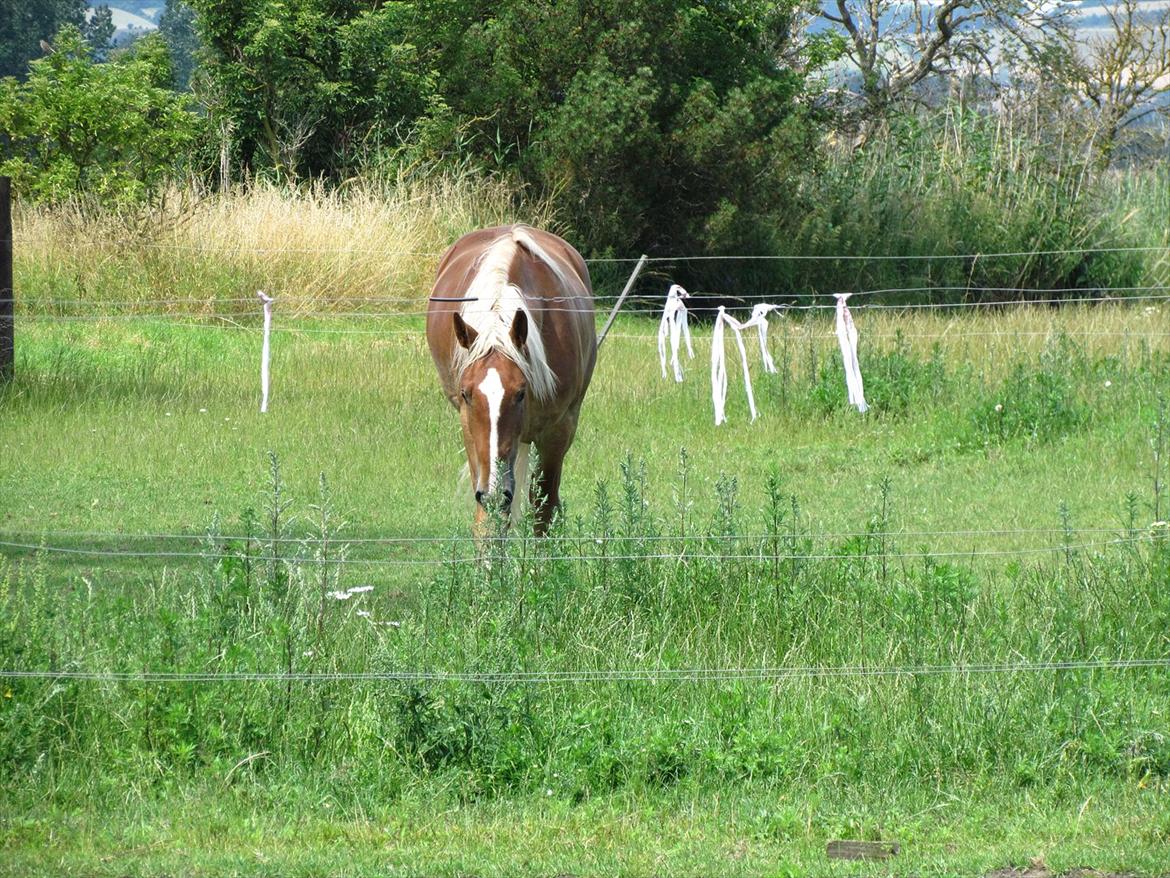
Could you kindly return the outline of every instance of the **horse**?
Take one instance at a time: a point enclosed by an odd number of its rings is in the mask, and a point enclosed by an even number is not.
[[[426,337],[444,394],[459,414],[475,502],[475,529],[481,532],[491,506],[507,516],[512,513],[518,475],[523,491],[530,447],[535,446],[539,457],[529,492],[538,536],[546,533],[559,506],[563,461],[575,437],[581,407],[595,367],[597,348],[592,284],[583,257],[566,241],[551,233],[524,224],[476,230],[458,239],[441,257],[427,310]]]

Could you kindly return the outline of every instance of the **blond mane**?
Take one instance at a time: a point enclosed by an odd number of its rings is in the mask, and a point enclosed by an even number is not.
[[[540,324],[535,321],[520,289],[508,280],[511,263],[521,246],[548,266],[558,277],[565,289],[572,290],[581,285],[571,281],[562,267],[555,262],[523,227],[517,227],[492,243],[481,257],[479,269],[465,294],[471,300],[461,304],[460,313],[464,321],[477,332],[477,337],[469,350],[457,345],[454,354],[454,372],[459,379],[471,364],[493,351],[497,351],[515,362],[524,375],[531,392],[537,400],[545,401],[554,398],[557,379],[548,362],[540,330]],[[529,329],[523,351],[512,342],[510,331],[517,312],[523,312],[528,319]]]

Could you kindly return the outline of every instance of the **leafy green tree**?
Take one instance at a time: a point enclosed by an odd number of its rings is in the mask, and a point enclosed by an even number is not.
[[[111,8],[107,5],[101,5],[91,9],[79,27],[83,39],[89,47],[95,58],[102,61],[106,59],[112,47],[115,30]]]
[[[814,159],[818,125],[805,99],[810,57],[823,64],[826,53],[806,50],[798,62],[799,21],[795,4],[741,0],[708,3],[691,0],[507,0],[503,2],[426,0],[421,7],[445,103],[472,127],[470,146],[485,161],[518,170],[525,180],[547,192],[560,194],[579,241],[591,249],[703,252],[736,248],[766,249],[776,224],[768,219],[794,207],[795,177]]]
[[[195,28],[195,13],[192,7],[183,0],[167,0],[166,6],[159,20],[159,32],[167,46],[171,59],[174,72],[174,85],[177,90],[186,91],[189,87],[191,79],[197,64],[197,55],[200,45]]]
[[[132,51],[115,54],[108,63],[97,63],[77,27],[68,24],[53,38],[54,52],[33,63],[26,83],[9,77],[0,81],[0,129],[8,132],[0,172],[12,176],[19,191],[38,199],[57,200],[88,194],[112,203],[128,203],[155,196],[181,164],[195,140],[202,120],[187,108],[185,99],[168,89],[172,73],[165,45],[155,34],[137,40]]]
[[[98,6],[87,20],[87,0],[0,0],[0,77],[9,76],[23,78],[27,75],[29,61],[43,55],[42,41],[49,41],[65,23],[76,26],[93,49],[100,53],[107,50],[114,32],[111,13],[107,5]]]
[[[205,63],[216,95],[216,111],[230,117],[243,166],[255,169],[272,168],[280,177],[343,175],[378,142],[402,138],[412,123],[434,108],[434,81],[412,42],[413,4],[364,0],[191,0],[200,36],[206,48]]]

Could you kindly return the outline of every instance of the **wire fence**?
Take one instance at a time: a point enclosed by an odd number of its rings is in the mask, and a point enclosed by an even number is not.
[[[703,535],[561,536],[546,538],[524,562],[752,562],[1004,557],[1087,552],[1152,543],[1166,538],[1161,522],[1141,534],[1117,527],[890,530]],[[1003,661],[999,662],[865,666],[654,667],[500,671],[449,671],[423,668],[325,672],[38,669],[0,668],[3,679],[135,684],[206,683],[210,684],[443,683],[498,685],[648,684],[847,679],[947,676],[960,679],[991,675],[1170,669],[1170,656]],[[24,537],[20,532],[0,534],[0,552],[8,556],[30,554],[90,559],[218,561],[246,544],[253,562],[325,565],[331,567],[403,567],[483,564],[498,541],[465,535],[340,537],[153,533],[132,534],[58,530]],[[852,310],[903,313],[1065,305],[1092,306],[1152,304],[1170,300],[1170,283],[1135,286],[1051,287],[923,285],[852,290],[852,297],[959,295],[960,301],[856,302]],[[169,326],[257,331],[243,322],[261,316],[254,297],[213,297],[148,300],[32,299],[33,305],[80,313],[37,313],[21,302],[21,321],[64,325],[117,321],[158,320]],[[339,320],[370,321],[418,320],[422,297],[320,293],[279,295],[276,306],[291,305],[278,321]],[[971,261],[1101,253],[1170,253],[1170,246],[1135,246],[956,254],[815,254],[696,256],[652,256],[646,261],[658,265],[714,261]],[[832,292],[703,293],[725,303],[798,300],[783,309],[799,314],[835,310]],[[381,251],[357,248],[231,247],[139,241],[132,246],[213,253],[374,255]],[[944,539],[983,541],[1042,539],[1041,545],[907,551],[885,544],[889,541]],[[419,335],[418,329],[310,326],[282,326],[279,321],[272,331],[304,334]],[[324,547],[345,552],[351,545],[373,550],[448,549],[450,554],[416,557],[355,557],[323,555]],[[1028,330],[952,330],[933,333],[869,334],[873,337],[1045,336],[1051,332]],[[793,551],[788,543],[859,539],[878,542],[865,551]],[[202,544],[204,548],[68,545],[67,541]],[[637,295],[623,314],[658,317],[662,309]],[[581,312],[564,297],[551,297],[533,310]],[[1127,329],[1084,329],[1065,332],[1073,336],[1129,336]],[[635,263],[638,257],[606,257],[587,260],[589,264]],[[718,308],[697,297],[688,311],[714,314]],[[608,337],[651,342],[655,334],[614,333]],[[70,241],[76,247],[126,246],[124,242]],[[323,303],[360,306],[359,310],[319,309]],[[203,313],[187,315],[161,308],[199,308]],[[1153,338],[1170,334],[1143,328],[1136,335]],[[235,314],[206,313],[225,306],[239,306]],[[596,303],[611,303],[619,297],[599,293]],[[437,258],[439,252],[417,251],[408,255]],[[272,551],[277,546],[291,548],[287,555]],[[36,238],[21,238],[17,244],[38,243]]]
[[[487,545],[512,541],[511,537],[484,536],[478,537],[466,534],[358,537],[282,536],[273,537],[254,534],[243,534],[154,532],[136,533],[104,531],[8,531],[0,531],[0,539],[12,539],[22,536],[38,537],[45,540],[86,539],[121,541],[174,541],[259,542],[267,544],[302,544],[333,543],[389,545],[476,543]],[[1069,527],[912,530],[900,529],[884,530],[878,529],[831,531],[803,531],[800,536],[820,540],[861,537],[880,538],[967,537],[1011,537],[1041,535],[1119,534],[1130,529],[1115,527]],[[717,543],[757,541],[775,539],[778,533],[752,532],[743,534],[719,534],[692,536],[663,534],[631,535],[614,534],[603,537],[607,543],[700,541]],[[603,538],[555,534],[542,537],[541,542],[545,545]],[[1165,528],[1170,537],[1170,524],[1156,521],[1150,528]]]
[[[306,683],[452,683],[498,685],[554,685],[618,683],[688,683],[750,681],[779,682],[797,680],[939,676],[965,677],[1070,671],[1170,669],[1170,657],[1129,658],[883,666],[783,666],[691,668],[642,668],[468,672],[414,669],[377,671],[283,672],[245,671],[229,672],[49,670],[0,669],[0,679],[69,680],[114,683]]]
[[[669,561],[678,562],[760,562],[858,560],[868,557],[895,560],[951,558],[992,558],[1079,552],[1152,542],[1162,537],[1151,535],[1129,536],[1075,543],[1067,540],[1046,545],[988,549],[981,548],[907,551],[883,547],[862,554],[857,551],[818,552],[784,550],[779,546],[790,538],[787,534],[779,533],[764,539],[755,551],[715,552],[699,548],[704,538],[676,538],[682,547],[677,551],[617,552],[611,553],[583,546],[606,546],[604,537],[586,537],[578,540],[581,551],[556,553],[541,550],[524,557],[524,563]],[[333,555],[302,556],[266,554],[247,554],[248,560],[259,563],[294,563],[332,567],[420,567],[474,565],[492,561],[492,556],[483,552],[463,555],[412,557],[347,557],[340,553],[346,541],[338,538],[332,545],[339,551]],[[161,549],[145,550],[70,546],[1,540],[0,550],[95,558],[139,560],[153,559],[218,561],[230,553],[226,549],[198,551]],[[263,538],[253,538],[251,544],[264,546]],[[762,544],[769,541],[774,544],[770,547]]]
[[[1060,249],[964,253],[908,254],[761,254],[671,255],[608,257],[591,257],[585,259],[586,264],[619,264],[636,263],[644,258],[649,263],[666,263],[716,261],[903,261],[909,262],[982,260],[1000,258],[1028,258],[1042,256],[1113,253],[1164,253],[1170,255],[1170,245],[1156,245],[1083,247]],[[319,255],[385,255],[385,249],[349,247],[270,247],[215,244],[192,244],[139,240],[131,244],[137,247],[211,253],[248,252],[267,254],[288,253]],[[128,248],[125,239],[78,239],[68,242],[71,247],[97,247]],[[395,250],[394,256],[428,257],[435,258],[441,257],[446,250],[425,250],[409,251]],[[60,244],[57,239],[18,236],[15,244]]]
[[[1009,307],[1112,305],[1126,306],[1136,303],[1162,302],[1170,299],[1170,292],[1143,292],[1148,291],[1170,291],[1168,284],[1140,287],[1119,287],[1077,292],[1126,292],[1125,295],[1097,295],[1068,298],[1050,296],[1063,291],[1016,288],[999,288],[1003,292],[1036,293],[1040,297],[945,302],[883,303],[862,303],[849,306],[854,311],[886,311],[899,312],[957,310],[974,308],[994,310]],[[90,313],[52,314],[27,310],[17,313],[21,319],[65,323],[72,322],[162,319],[185,315],[174,310],[157,310],[158,302],[143,302],[156,310],[117,311],[112,304],[96,300],[70,300],[70,307],[86,307]],[[324,319],[399,320],[427,317],[428,310],[314,310],[301,308],[282,315],[282,319]],[[202,309],[204,313],[189,315],[208,319],[255,316],[260,312],[254,307],[218,315],[211,309],[218,304],[250,302],[255,307],[256,300],[232,299],[187,300],[185,304]],[[560,305],[567,297],[553,297],[549,299],[530,301],[528,307],[533,312],[605,315],[592,305]],[[799,312],[836,311],[836,304],[793,304],[781,304],[781,310]],[[762,298],[773,300],[793,297],[799,294],[778,293],[747,296],[720,296],[712,293],[711,298],[723,301]],[[660,316],[662,307],[634,304],[620,312],[626,315]],[[323,296],[297,298],[289,300],[319,303],[323,301],[380,301],[374,297],[332,300]],[[722,305],[688,304],[687,309],[690,313],[716,314]],[[872,290],[849,295],[875,294],[880,291]],[[132,308],[136,305],[122,303],[116,307]],[[278,304],[286,300],[278,295],[275,300]],[[409,303],[418,304],[420,299],[409,299]]]
[[[1128,295],[1112,297],[1099,295],[1109,293],[1135,293],[1170,290],[1170,285],[1161,284],[1122,286],[1062,287],[1050,288],[964,285],[938,286],[891,287],[855,290],[848,294],[855,297],[912,293],[1013,294],[1031,293],[1051,297],[1066,294],[1099,294],[1093,301],[1110,301],[1115,298],[1123,302],[1132,298]],[[208,306],[222,304],[256,305],[256,297],[226,297],[212,296],[163,299],[134,299],[112,300],[89,298],[35,298],[36,303],[66,307],[100,306],[105,307],[137,307],[147,303],[153,306],[170,305]],[[342,304],[355,303],[418,304],[425,300],[425,296],[390,296],[370,294],[335,294],[324,292],[316,295],[282,294],[281,301],[319,303],[323,301]],[[791,298],[834,298],[838,293],[776,291],[770,292],[722,294],[717,292],[696,293],[694,298],[721,298],[746,301]],[[576,301],[577,297],[553,295],[542,297],[542,303]],[[616,295],[593,294],[593,300],[599,302],[614,301],[620,297]],[[1072,304],[1087,301],[1082,298],[1062,299]],[[647,296],[639,293],[634,299],[645,300]],[[688,306],[688,310],[700,310],[702,306]],[[379,312],[396,314],[405,312]]]

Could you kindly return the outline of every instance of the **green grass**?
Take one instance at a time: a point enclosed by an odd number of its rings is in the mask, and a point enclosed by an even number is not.
[[[1164,535],[1165,432],[1158,441],[1159,403],[1170,374],[1162,312],[1138,307],[947,316],[857,313],[871,415],[849,411],[830,323],[789,321],[772,330],[780,376],[755,376],[761,419],[750,425],[734,370],[728,426],[712,426],[703,331],[684,385],[661,379],[649,323],[628,318],[606,344],[567,471],[568,513],[555,541],[532,541],[522,528],[484,563],[436,563],[471,555],[456,417],[440,396],[418,322],[296,321],[295,329],[370,329],[370,334],[277,334],[270,413],[258,415],[256,332],[142,322],[21,326],[17,380],[0,400],[0,529],[15,541],[130,551],[181,548],[207,557],[133,559],[5,549],[0,574],[0,665],[29,669],[328,672],[413,669],[486,672],[777,666],[910,666],[1149,657],[1170,655],[1170,549]],[[1165,669],[1100,670],[759,680],[468,684],[455,682],[183,683],[9,680],[0,702],[0,870],[51,874],[390,873],[976,874],[1041,855],[1053,868],[1167,871],[1170,679]],[[899,838],[907,850],[891,867],[828,865],[822,845],[828,837]],[[436,543],[383,547],[360,538],[434,536]],[[322,563],[320,535],[359,565]],[[368,585],[374,588],[339,602],[328,592]],[[1010,535],[916,533],[1003,529]],[[178,543],[141,534],[192,534]],[[279,501],[269,455],[279,459]]]
[[[1151,492],[1149,439],[1162,373],[1148,365],[1168,347],[1160,314],[1138,309],[1030,313],[957,320],[864,314],[861,320],[863,366],[875,413],[865,419],[848,409],[831,323],[781,323],[771,332],[774,354],[787,373],[754,378],[762,418],[752,425],[734,366],[727,426],[713,427],[704,346],[682,385],[660,379],[650,325],[630,320],[606,344],[567,469],[569,516],[589,507],[597,480],[613,481],[625,454],[644,461],[660,507],[668,507],[682,447],[690,454],[692,499],[702,511],[721,472],[739,477],[741,498],[749,510],[763,501],[763,476],[774,466],[816,529],[845,530],[862,525],[883,475],[892,478],[897,526],[910,530],[1058,526],[1061,501],[1077,526],[1121,524],[1125,494]],[[280,454],[289,493],[311,503],[320,473],[327,473],[352,536],[398,535],[448,536],[470,519],[467,490],[458,483],[463,457],[456,417],[442,398],[418,322],[402,318],[379,323],[283,321],[287,328],[361,329],[371,334],[275,334],[271,411],[258,414],[259,337],[255,331],[173,326],[155,321],[20,325],[18,380],[4,399],[3,452],[14,464],[0,472],[0,526],[9,531],[203,532],[215,512],[227,522],[258,501],[270,450]],[[1050,392],[1027,381],[1047,348],[1079,371]],[[1098,479],[1062,478],[1104,457],[1110,462]],[[1062,363],[1050,362],[1042,374],[1057,376]]]
[[[832,778],[798,789],[675,790],[655,797],[617,794],[574,805],[540,795],[468,805],[446,795],[409,793],[391,803],[356,799],[336,775],[322,785],[319,772],[276,787],[252,783],[168,784],[104,814],[36,803],[4,825],[2,874],[76,874],[114,876],[262,874],[297,875],[513,875],[520,874],[796,876],[810,875],[974,875],[1039,859],[1058,872],[1095,863],[1102,871],[1163,874],[1170,814],[1166,787],[1069,784],[1058,792],[969,785],[921,787],[843,784]],[[823,855],[827,839],[868,835],[900,839],[903,848],[893,865],[833,862]]]

